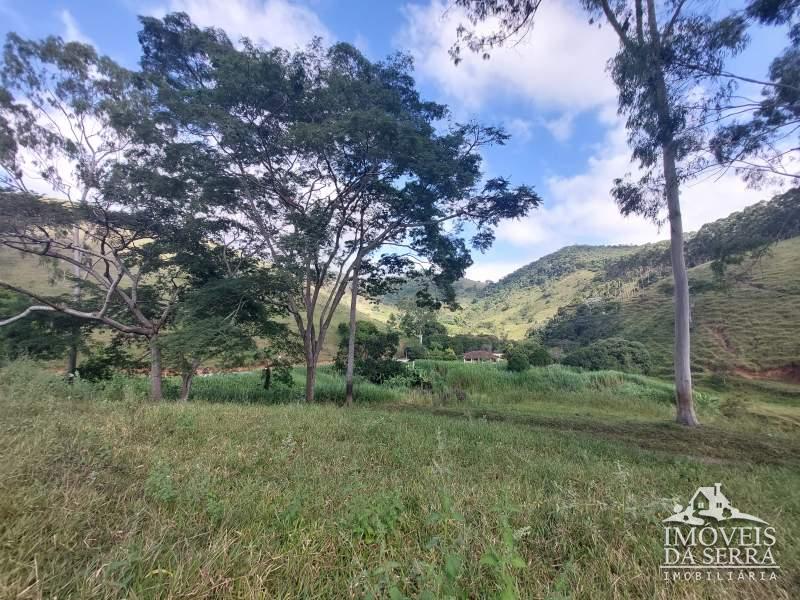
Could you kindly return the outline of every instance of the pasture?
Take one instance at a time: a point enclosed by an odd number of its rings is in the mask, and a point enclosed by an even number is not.
[[[652,379],[612,372],[583,373],[556,366],[514,375],[497,366],[417,361],[430,383],[424,390],[358,383],[356,408],[340,408],[342,380],[328,368],[321,369],[316,405],[302,405],[299,369],[297,386],[264,391],[256,373],[198,377],[191,403],[145,401],[146,383],[133,379],[115,379],[104,384],[67,383],[27,362],[12,363],[0,373],[0,454],[0,596],[12,598],[294,598],[424,598],[501,597],[540,598],[797,598],[800,561],[800,439],[797,435],[797,396],[746,404],[727,392],[703,391],[697,401],[703,428],[692,430],[672,425],[671,386]],[[749,507],[777,529],[776,557],[783,570],[776,582],[664,582],[657,569],[663,554],[661,520],[699,486],[721,482],[738,506]],[[174,396],[176,383],[167,381],[167,397]],[[782,418],[762,408],[778,408]]]

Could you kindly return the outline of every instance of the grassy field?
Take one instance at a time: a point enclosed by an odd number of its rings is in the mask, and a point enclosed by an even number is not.
[[[432,386],[428,391],[358,385],[356,409],[346,410],[331,402],[307,406],[294,402],[295,388],[262,391],[254,374],[198,378],[194,403],[144,402],[144,388],[139,380],[116,380],[102,386],[79,382],[71,387],[29,363],[15,363],[0,372],[0,590],[2,598],[486,598],[496,597],[543,598],[796,598],[800,593],[800,443],[797,424],[769,411],[799,417],[800,403],[790,391],[781,397],[762,391],[752,403],[732,396],[728,390],[705,390],[698,401],[704,428],[692,431],[673,425],[670,387],[657,380],[611,372],[581,373],[554,366],[516,375],[495,366],[417,361]],[[776,556],[783,569],[777,582],[665,582],[658,578],[663,536],[660,521],[699,487],[721,481],[736,506],[751,510],[777,528]],[[336,401],[342,380],[323,368],[318,395]]]

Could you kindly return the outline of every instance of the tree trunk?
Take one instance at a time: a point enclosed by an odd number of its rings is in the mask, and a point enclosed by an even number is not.
[[[194,360],[189,363],[184,365],[184,369],[181,375],[181,388],[179,401],[183,402],[188,402],[189,397],[191,390],[193,379],[200,364],[200,360]]]
[[[353,272],[353,276],[351,294],[351,300],[349,320],[349,334],[347,358],[346,373],[346,394],[345,403],[349,408],[353,403],[353,387],[354,367],[355,349],[356,327],[357,302],[359,279],[359,269],[360,265],[356,264]]]
[[[306,378],[305,401],[306,403],[310,403],[314,401],[316,370],[316,362],[314,357],[307,356],[306,363]]]
[[[680,207],[680,184],[676,168],[677,150],[674,139],[671,109],[661,56],[661,51],[655,0],[647,0],[648,26],[650,33],[650,61],[655,107],[662,139],[663,170],[665,179],[665,189],[670,227],[670,250],[674,284],[674,375],[676,391],[676,422],[693,427],[699,424],[694,408],[691,376],[690,337],[691,310],[689,297],[688,278],[684,253],[682,217]]]
[[[193,380],[195,374],[194,371],[182,373],[181,377],[181,381],[180,402],[188,402],[189,395],[190,393]]]
[[[670,227],[670,248],[672,268],[674,280],[674,311],[675,315],[674,332],[674,362],[676,397],[676,422],[691,427],[699,425],[694,407],[692,385],[690,343],[691,312],[688,279],[684,253],[682,219],[679,196],[679,182],[676,169],[675,153],[671,143],[663,146],[665,183]]]
[[[75,327],[72,334],[68,350],[67,363],[67,376],[75,373],[77,369],[78,349],[80,338],[80,327]],[[76,263],[73,267],[73,274],[74,278],[72,294],[75,302],[75,306],[79,308],[81,295],[80,279],[81,275],[81,268]],[[73,251],[73,260],[80,263],[81,257],[81,253],[79,249],[80,243],[80,229],[77,225],[73,227],[72,237]]]
[[[76,372],[77,368],[78,350],[78,335],[80,334],[74,333],[68,349],[67,357],[66,374],[67,376],[72,375]]]
[[[162,401],[162,376],[161,353],[158,343],[157,336],[152,336],[149,340],[151,358],[150,381],[150,398],[154,401]]]

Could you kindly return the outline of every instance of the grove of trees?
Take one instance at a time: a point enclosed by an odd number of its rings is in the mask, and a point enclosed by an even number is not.
[[[58,295],[0,280],[2,288],[34,301],[0,322],[8,326],[36,314],[56,313],[144,340],[150,351],[151,398],[161,399],[162,360],[166,360],[183,374],[182,398],[188,397],[193,375],[204,360],[254,351],[254,338],[265,339],[271,364],[293,358],[292,338],[279,321],[286,316],[294,326],[306,367],[306,401],[313,401],[317,364],[335,312],[349,289],[351,302],[347,368],[347,401],[352,403],[356,337],[355,302],[358,294],[377,295],[408,277],[424,276],[452,302],[452,285],[471,263],[468,243],[458,234],[467,223],[473,232],[469,245],[482,250],[492,244],[494,226],[502,219],[522,216],[541,202],[531,187],[483,177],[481,149],[502,143],[509,137],[498,128],[452,122],[446,106],[423,100],[415,88],[409,57],[398,55],[373,63],[348,43],[324,47],[319,40],[300,52],[260,48],[246,40],[234,45],[222,30],[197,28],[184,13],[166,15],[163,19],[142,18],[140,71],[125,70],[87,45],[50,38],[36,43],[11,34],[4,52],[0,96],[0,245],[41,258],[73,291]]]
[[[139,69],[127,70],[86,44],[51,37],[36,42],[9,34],[0,64],[0,246],[27,255],[46,266],[55,285],[0,280],[5,353],[66,354],[67,372],[76,372],[78,353],[94,330],[112,331],[116,346],[125,342],[148,349],[151,398],[161,399],[164,364],[182,374],[181,398],[187,400],[197,368],[209,360],[232,363],[249,354],[276,368],[301,360],[305,365],[305,400],[313,402],[317,367],[337,309],[349,295],[348,326],[340,331],[339,362],[345,373],[346,403],[353,402],[355,372],[391,354],[393,337],[356,322],[358,297],[378,298],[411,278],[424,283],[394,327],[418,340],[422,349],[454,356],[478,344],[493,349],[505,343],[495,339],[450,339],[435,317],[437,308],[456,305],[453,285],[471,264],[471,251],[490,247],[499,221],[525,216],[542,202],[532,187],[485,174],[481,152],[509,139],[502,129],[473,122],[456,123],[445,105],[423,99],[416,87],[411,59],[402,53],[372,62],[351,44],[316,41],[300,51],[261,47],[246,39],[234,42],[221,29],[197,27],[184,12],[141,18]],[[590,23],[611,27],[620,44],[609,64],[636,169],[615,179],[611,192],[622,214],[639,214],[670,226],[669,262],[674,280],[675,329],[674,368],[678,423],[698,425],[693,403],[690,352],[691,307],[680,199],[681,186],[694,178],[736,170],[752,185],[779,182],[797,185],[800,154],[800,5],[794,0],[754,0],[718,18],[710,2],[635,0],[581,0]],[[466,16],[450,54],[457,64],[466,50],[490,57],[492,49],[530,33],[541,2],[513,0],[453,0]],[[766,79],[728,71],[729,59],[745,49],[754,23],[788,30],[788,45],[772,62]],[[722,266],[744,248],[718,242],[731,232],[703,231],[687,247]],[[509,348],[518,367],[549,362],[549,354],[525,343]],[[552,336],[565,335],[559,328],[582,328],[580,319],[555,321]],[[762,89],[757,101],[739,91],[744,84]],[[366,349],[380,341],[384,348],[373,358]],[[649,259],[664,262],[656,248]]]

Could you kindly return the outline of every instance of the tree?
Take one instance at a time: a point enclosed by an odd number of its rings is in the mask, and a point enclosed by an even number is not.
[[[74,332],[76,328],[86,328],[88,322],[61,314],[37,313],[24,321],[16,321],[0,329],[0,357],[12,360],[21,357],[40,358],[48,361],[59,357],[72,348],[75,340]],[[25,296],[0,289],[0,321],[3,315],[15,315],[26,310],[30,303]]]
[[[421,255],[450,276],[468,267],[468,255],[463,241],[445,232],[444,223],[467,220],[476,223],[475,243],[484,246],[492,239],[487,229],[501,218],[523,215],[540,200],[528,187],[512,188],[505,179],[493,179],[480,186],[480,147],[504,142],[505,136],[500,130],[474,125],[457,125],[440,134],[434,124],[446,116],[446,107],[421,100],[410,75],[410,59],[401,55],[373,64],[350,45],[338,44],[326,49],[319,42],[294,55],[280,49],[264,50],[244,39],[238,50],[221,30],[196,28],[184,13],[158,19],[142,18],[143,71],[157,88],[165,120],[195,142],[195,149],[209,167],[204,176],[208,194],[241,225],[240,251],[257,254],[288,277],[283,300],[304,344],[307,401],[313,401],[317,364],[335,311],[349,287],[353,314],[360,276],[368,265],[389,274]],[[382,256],[370,263],[370,257],[390,245],[402,246],[406,255]]]
[[[770,63],[767,82],[744,77],[718,69],[713,75],[762,85],[761,99],[757,101],[746,99],[719,105],[716,118],[722,123],[709,144],[716,164],[735,168],[752,184],[757,185],[769,181],[781,183],[788,180],[789,185],[797,185],[800,178],[798,163],[800,159],[800,136],[797,131],[800,120],[800,12],[800,4],[795,0],[752,0],[746,5],[745,16],[750,20],[763,25],[783,26],[790,25],[788,47]],[[749,120],[740,120],[749,115]]]
[[[365,321],[358,321],[355,343],[354,360],[354,372],[374,383],[381,383],[394,376],[404,374],[406,370],[404,365],[394,359],[399,342],[399,336],[397,332],[383,332],[373,323]],[[338,350],[335,361],[335,365],[338,370],[343,372],[347,370],[350,341],[350,330],[348,324],[340,323],[337,329],[338,339]]]
[[[431,337],[437,335],[446,335],[447,331],[446,327],[439,322],[437,318],[436,309],[426,304],[418,305],[415,303],[406,303],[406,308],[399,321],[399,326],[402,332],[409,336],[418,338],[420,346],[428,347]]]
[[[285,325],[273,319],[286,313],[272,304],[266,294],[269,287],[268,275],[251,263],[247,269],[240,268],[235,278],[206,279],[202,286],[188,291],[177,310],[173,327],[162,337],[161,344],[167,363],[175,366],[181,374],[180,401],[188,401],[194,376],[202,363],[216,358],[224,363],[235,363],[248,354],[268,360],[271,368],[276,367],[284,368],[294,354],[289,352],[288,332]],[[255,337],[260,337],[265,344],[264,349],[258,352]]]
[[[732,95],[731,86],[721,86],[706,96],[694,93],[700,85],[709,88],[715,75],[720,73],[726,58],[742,49],[746,42],[746,22],[740,14],[713,21],[705,4],[690,5],[682,0],[671,0],[660,6],[653,0],[581,0],[591,23],[601,20],[612,28],[619,40],[619,51],[610,62],[611,73],[619,91],[619,112],[625,116],[633,157],[639,164],[641,173],[637,179],[621,178],[615,181],[612,193],[623,215],[635,213],[659,220],[665,208],[670,226],[671,263],[675,282],[675,350],[674,355],[677,422],[689,426],[698,426],[693,400],[690,354],[690,309],[688,279],[683,246],[683,229],[680,205],[680,182],[692,175],[696,166],[692,161],[702,149],[707,127],[706,118],[718,103]],[[459,27],[459,40],[450,52],[458,62],[462,44],[487,56],[491,48],[524,35],[530,30],[540,2],[509,0],[456,0],[456,4],[465,8],[473,25],[495,16],[499,21],[499,30],[486,35],[464,26]]]
[[[652,368],[651,357],[645,346],[639,342],[626,340],[621,338],[609,338],[594,342],[586,346],[575,350],[566,355],[562,362],[566,365],[596,370],[608,369],[647,374]]]
[[[25,40],[12,33],[7,37],[0,72],[0,189],[35,194],[45,194],[73,207],[86,204],[97,190],[107,170],[127,143],[110,125],[116,103],[130,88],[130,74],[107,58],[98,56],[90,46],[78,43],[65,43],[59,38],[51,37],[39,42]],[[81,328],[73,321],[71,342],[68,347],[67,373],[75,372]],[[72,301],[79,304],[82,292],[82,272],[74,263],[71,267]],[[71,234],[71,257],[74,262],[81,261],[80,248],[84,242],[79,227],[73,226]]]
[[[516,372],[523,372],[529,369],[530,365],[528,354],[522,348],[512,347],[506,353],[507,367],[509,371]]]

